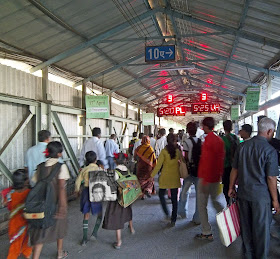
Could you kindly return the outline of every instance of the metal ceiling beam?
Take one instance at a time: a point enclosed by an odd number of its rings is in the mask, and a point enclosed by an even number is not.
[[[280,77],[280,72],[275,71],[264,68],[250,64],[240,61],[233,59],[231,59],[231,63],[232,63],[255,70],[261,72],[279,77]],[[229,58],[212,52],[197,48],[198,47],[191,46],[187,44],[182,44],[189,50],[194,51],[198,53],[217,58],[220,60],[228,61],[229,59]]]
[[[171,81],[164,83],[163,83],[148,90],[143,91],[127,99],[129,100],[133,100],[141,96],[151,92],[167,84],[174,83],[172,82],[176,81],[176,79],[172,79]]]
[[[220,60],[216,58],[214,59],[200,59],[190,60],[186,61],[186,65],[187,64],[202,62],[207,62],[216,61]],[[139,63],[137,64],[127,64],[124,66],[147,66],[158,65],[162,65],[159,63]],[[172,63],[175,64],[177,63]]]
[[[107,94],[115,92],[132,84],[138,82],[143,79],[148,77],[152,74],[154,73],[152,72],[150,72],[144,75],[134,79],[123,84],[108,91]]]
[[[236,100],[232,98],[221,95],[216,93],[210,92],[208,91],[204,88],[193,87],[193,88],[187,90],[197,90],[201,91],[199,90],[206,92],[211,95],[215,96],[226,101],[235,102]],[[148,104],[149,103],[151,103],[161,98],[163,98],[163,96],[159,97],[157,97],[142,104],[139,106],[144,106]],[[171,92],[173,91],[169,92],[169,93],[173,93]]]
[[[229,75],[225,75],[226,78],[239,83],[246,85],[259,86],[259,84],[253,83],[251,85],[251,82],[246,80],[235,77]],[[217,71],[215,71],[211,69],[206,68],[201,66],[195,65],[196,68],[203,71],[208,72],[212,74],[218,75],[219,76],[223,76],[224,74],[224,73]],[[221,83],[220,85],[222,85]]]
[[[238,30],[233,28],[219,25],[195,18],[191,16],[174,10],[170,10],[163,8],[159,9],[160,12],[165,13],[171,15],[176,18],[180,19],[209,28],[219,31],[222,31],[227,34],[236,35],[238,31]],[[239,36],[239,37],[255,42],[259,43],[263,45],[272,47],[278,49],[280,49],[280,42],[263,37],[256,34],[251,33],[243,31],[240,31]]]
[[[152,15],[152,18],[156,28],[159,35],[160,36],[164,36],[162,31],[159,25],[158,20],[156,16],[157,15]],[[146,6],[148,10],[152,10],[151,6],[150,5],[148,0],[144,0]],[[183,79],[180,79],[182,84],[183,84],[185,83],[181,80]],[[170,40],[168,43],[170,44]],[[178,72],[177,72],[178,74],[180,73]],[[156,97],[158,97],[157,94]],[[176,32],[175,33],[177,36]]]
[[[124,66],[126,66],[131,62],[133,62],[145,56],[143,55],[145,54],[140,54],[140,55],[133,57],[123,62],[119,63],[116,65],[110,68],[97,73],[90,76],[79,82],[74,85],[76,86],[80,85],[84,82],[87,82],[104,75],[113,71]]]
[[[226,73],[228,70],[229,65],[236,50],[237,45],[239,41],[240,30],[243,28],[246,17],[248,12],[250,1],[251,0],[245,0],[243,11],[241,16],[239,25],[237,33],[233,44],[232,49],[230,54],[229,59],[226,64],[222,77],[220,83],[220,85],[223,85],[225,76],[226,76]]]
[[[58,23],[60,25],[67,30],[72,32],[76,35],[80,36],[84,41],[88,41],[89,39],[77,31],[69,25],[63,21],[44,6],[40,3],[35,0],[29,0],[29,2],[30,2],[51,19]],[[113,59],[104,52],[98,47],[95,45],[91,45],[90,47],[101,54],[103,56],[110,62],[114,65],[114,69],[120,69],[125,73],[134,78],[136,78],[136,76],[126,69],[121,66]],[[81,85],[83,81],[85,82],[90,81],[90,77],[78,83]],[[147,89],[149,89],[149,87],[140,82],[139,82],[141,86]],[[131,62],[138,59],[133,58]],[[144,56],[143,54],[139,57]],[[127,63],[126,61],[125,64]]]
[[[238,92],[225,88],[223,88],[220,86],[215,85],[201,80],[196,78],[191,77],[191,80],[194,81],[202,83],[205,85],[209,85],[213,88],[215,88],[221,91],[230,93],[234,95],[241,96],[246,96],[245,94]]]
[[[31,69],[30,70],[31,74],[43,68],[60,61],[77,53],[93,45],[98,43],[102,40],[111,36],[114,34],[119,32],[131,26],[131,24],[139,22],[139,20],[141,20],[149,17],[159,11],[157,10],[159,9],[154,9],[146,12],[134,18],[133,18],[128,21],[114,27],[98,35],[91,39],[63,52],[36,66]]]
[[[99,43],[110,43],[125,42],[144,41],[155,40],[174,39],[178,38],[178,36],[174,35],[173,36],[167,35],[164,35],[160,36],[153,36],[145,37],[131,38],[113,39],[105,39],[100,41]],[[220,31],[222,32],[204,33],[193,33],[180,35],[180,39],[185,38],[194,37],[198,37],[203,36],[201,37],[213,36],[217,36],[227,34],[227,32],[225,31]]]
[[[180,39],[178,42],[177,40],[178,49],[179,47],[179,52],[182,58],[182,61],[183,65],[186,65],[186,59],[182,44],[181,43]],[[177,37],[180,38],[181,38],[181,36],[177,28],[175,20],[173,16],[170,16],[170,19],[174,30]],[[164,0],[166,8],[170,9],[171,8],[170,4],[168,0]],[[189,83],[192,87],[191,79],[190,81],[189,75],[187,70],[185,73]],[[182,79],[181,80],[182,85],[184,85],[184,83]],[[177,74],[180,75],[179,71],[177,71]]]
[[[224,75],[223,74],[223,73],[218,71],[214,71],[210,69],[207,69],[207,68],[196,65],[195,66],[196,68],[200,70],[202,70],[206,72],[220,76]],[[226,74],[226,78],[230,79],[231,80],[242,84],[249,85],[251,84],[250,81],[248,81],[235,77],[227,75]],[[164,77],[171,77],[169,76],[151,76],[151,78]],[[254,83],[252,83],[252,86],[259,86],[258,84]],[[180,75],[180,77],[186,77],[186,75]],[[194,73],[193,75],[195,75]]]
[[[199,81],[204,83],[204,84],[212,86],[212,87],[220,90],[226,92],[228,92],[235,95],[242,96],[246,96],[245,94],[235,91],[225,88],[223,88],[219,86],[217,86],[213,84],[206,82],[203,81],[193,77],[190,77],[190,80],[194,80],[195,81],[199,80]],[[171,77],[169,78],[176,77],[186,77],[186,75],[173,75],[169,76],[161,76],[149,77],[151,78],[164,77],[168,77],[166,78]]]

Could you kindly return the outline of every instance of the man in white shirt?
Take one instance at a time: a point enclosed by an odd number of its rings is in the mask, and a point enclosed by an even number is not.
[[[159,134],[160,138],[156,141],[156,145],[155,149],[156,157],[158,158],[160,154],[160,152],[164,149],[167,144],[166,132],[167,131],[163,128],[159,130]]]
[[[151,147],[155,150],[156,140],[153,136],[152,132],[151,134],[149,134],[150,139],[150,143]]]
[[[46,161],[46,158],[45,153],[43,153],[46,149],[48,144],[51,140],[51,133],[47,130],[42,130],[38,132],[38,144],[28,149],[25,159],[25,166],[28,170],[28,175],[30,183],[32,187],[36,184],[32,180],[33,177],[36,171],[38,165]]]
[[[85,142],[82,148],[79,160],[79,163],[81,167],[84,165],[85,158],[85,154],[89,151],[93,151],[95,152],[97,156],[97,160],[101,160],[103,162],[105,170],[106,169],[108,169],[108,162],[106,158],[106,154],[103,142],[100,140],[101,136],[101,129],[96,127],[94,129],[93,127],[92,133],[93,137],[85,141]]]
[[[110,139],[106,141],[105,147],[107,162],[108,160],[109,169],[115,169],[116,165],[114,161],[114,153],[119,153],[119,147],[115,141],[116,139],[116,135],[114,134],[113,133],[110,137]]]

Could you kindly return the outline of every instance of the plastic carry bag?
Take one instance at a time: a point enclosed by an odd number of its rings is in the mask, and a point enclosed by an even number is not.
[[[233,242],[237,239],[240,234],[240,225],[239,210],[238,206],[236,202],[232,203],[232,204],[216,215],[216,218],[219,230],[221,242],[227,247]]]

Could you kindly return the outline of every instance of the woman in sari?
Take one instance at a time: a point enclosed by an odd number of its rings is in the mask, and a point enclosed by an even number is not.
[[[136,149],[134,154],[134,158],[138,160],[137,171],[137,176],[140,183],[143,194],[142,198],[143,200],[145,195],[150,198],[153,188],[154,184],[154,180],[151,176],[151,173],[156,165],[156,158],[155,153],[153,149],[150,144],[150,140],[148,136],[144,135],[142,139],[141,146],[140,146]]]

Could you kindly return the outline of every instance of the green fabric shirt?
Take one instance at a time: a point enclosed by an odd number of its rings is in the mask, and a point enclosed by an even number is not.
[[[232,158],[231,155],[231,143],[228,137],[226,135],[222,137],[223,141],[224,141],[225,151],[226,153],[224,162],[224,166],[225,168],[230,167],[231,167]],[[230,133],[230,134],[235,141],[236,137],[239,143],[239,139],[234,134]]]

